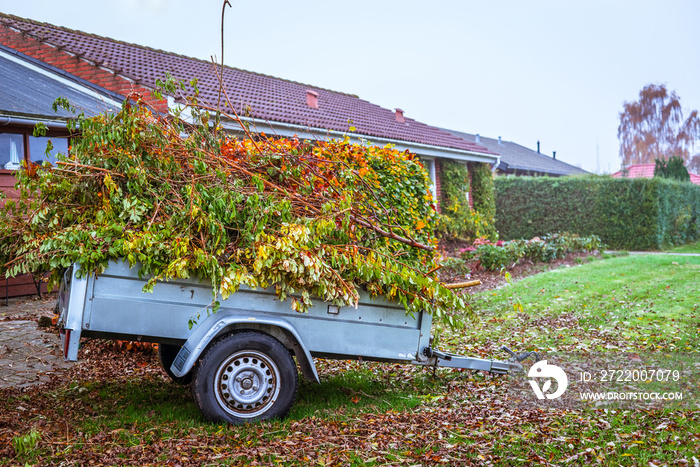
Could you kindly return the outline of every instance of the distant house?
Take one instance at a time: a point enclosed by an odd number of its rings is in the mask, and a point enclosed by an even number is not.
[[[380,146],[392,144],[401,151],[407,150],[418,155],[428,168],[433,184],[434,195],[439,199],[441,189],[441,160],[454,160],[466,163],[485,163],[493,165],[499,160],[496,152],[451,133],[406,117],[402,109],[388,110],[352,95],[229,67],[224,67],[223,80],[232,108],[258,132],[288,137],[297,136],[304,139],[350,138],[354,142],[367,141]],[[162,51],[0,13],[0,44],[56,67],[126,98],[132,92],[139,92],[146,98],[152,98],[157,79],[164,79],[168,73],[175,78],[188,81],[196,77],[202,100],[215,105],[220,101],[218,80],[215,68],[210,62]],[[172,95],[156,103],[156,111],[165,112],[179,104],[176,96]],[[221,104],[222,110],[232,112],[230,106]],[[235,126],[231,121],[228,128],[234,132]]]
[[[539,152],[539,143],[536,151],[513,142],[503,141],[500,136],[496,139],[484,137],[479,135],[450,130],[446,130],[463,139],[485,147],[491,151],[500,154],[500,159],[495,173],[502,175],[516,175],[549,176],[582,175],[590,173],[580,168],[576,167],[556,158],[556,152],[551,157]]]
[[[649,164],[637,164],[631,165],[622,170],[612,174],[612,177],[617,178],[653,178],[655,170],[655,163]],[[700,185],[700,175],[690,173],[690,180],[692,184]]]
[[[98,113],[105,110],[119,108],[122,100],[115,94],[6,47],[0,45],[0,188],[10,199],[16,197],[14,172],[20,167],[22,161],[40,163],[45,159],[53,163],[57,152],[67,153],[69,144],[66,123],[69,114],[62,110],[54,112],[51,106],[57,97],[62,96],[67,98],[86,112]],[[8,281],[0,277],[0,297],[24,295],[38,292],[38,283],[30,276],[19,276]],[[49,128],[45,137],[33,137],[33,128],[39,121]],[[46,155],[47,143],[50,138],[55,149]],[[0,199],[0,206],[6,202]]]

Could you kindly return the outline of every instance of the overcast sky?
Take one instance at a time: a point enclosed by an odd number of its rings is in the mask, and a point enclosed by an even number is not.
[[[507,140],[535,149],[539,139],[543,152],[593,172],[611,173],[619,169],[617,129],[623,102],[636,100],[642,87],[650,83],[665,84],[680,95],[684,110],[700,109],[700,1],[590,0],[576,2],[556,0],[445,1],[377,0],[332,1],[326,0],[232,0],[225,19],[225,64],[235,67],[352,94],[388,109],[401,108],[408,117],[436,126]],[[75,0],[0,0],[0,11],[197,58],[220,57],[220,25],[222,0],[112,0],[107,2]]]

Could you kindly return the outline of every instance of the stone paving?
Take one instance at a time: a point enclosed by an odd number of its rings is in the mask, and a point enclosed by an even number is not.
[[[44,298],[32,297],[11,298],[7,307],[3,298],[0,302],[0,389],[11,387],[22,388],[49,381],[52,375],[62,372],[74,364],[63,360],[59,337],[55,327],[40,327],[38,321],[43,316],[51,319],[56,302],[56,294],[44,294]]]

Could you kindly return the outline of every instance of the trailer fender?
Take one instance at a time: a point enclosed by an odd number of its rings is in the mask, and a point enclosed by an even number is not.
[[[257,317],[250,317],[248,312],[241,310],[221,310],[211,315],[199,324],[182,346],[171,367],[172,372],[176,377],[181,377],[187,374],[210,343],[220,336],[234,330],[254,330],[266,333],[279,340],[287,347],[292,349],[296,357],[303,375],[308,381],[320,382],[312,357],[301,337],[294,327],[287,321],[273,316]]]

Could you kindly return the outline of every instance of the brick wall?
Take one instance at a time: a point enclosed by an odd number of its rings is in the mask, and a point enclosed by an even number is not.
[[[10,199],[19,197],[19,195],[16,189],[15,190],[16,179],[14,175],[14,171],[1,169],[0,172],[0,192],[2,192]],[[6,200],[0,199],[0,207],[4,206]]]
[[[167,100],[155,101],[152,89],[139,84],[127,78],[100,67],[93,63],[58,49],[12,29],[0,23],[0,43],[17,51],[66,71],[74,75],[126,97],[133,92],[138,92],[149,102],[151,102],[156,110],[164,113],[168,111]]]
[[[6,280],[3,273],[0,277],[0,299],[17,296],[37,294],[36,286],[30,275],[22,275]],[[15,188],[16,179],[13,171],[1,169],[0,172],[0,191],[6,194],[7,199],[0,199],[0,208],[3,207],[8,199],[18,198],[19,194]],[[46,284],[42,283],[42,292],[46,292]]]

